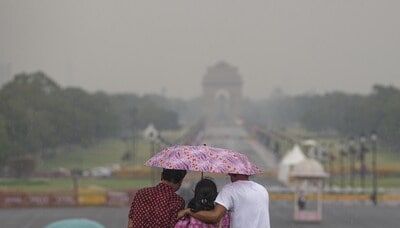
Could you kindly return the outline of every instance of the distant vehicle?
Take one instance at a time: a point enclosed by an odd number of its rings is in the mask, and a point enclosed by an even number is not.
[[[112,176],[112,170],[111,168],[103,167],[97,167],[93,168],[90,172],[91,176],[96,177],[108,177]]]

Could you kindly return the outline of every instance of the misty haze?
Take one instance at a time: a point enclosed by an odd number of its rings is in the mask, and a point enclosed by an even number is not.
[[[26,227],[39,228],[72,227],[154,227],[170,209],[176,213],[166,217],[174,227],[188,227],[194,221],[203,225],[217,217],[214,227],[238,227],[240,219],[249,219],[246,225],[263,217],[263,227],[304,227],[367,227],[400,227],[397,213],[400,205],[400,40],[398,1],[356,0],[315,1],[311,0],[223,1],[86,1],[48,0],[26,1],[0,0],[0,220],[6,228]],[[263,215],[241,216],[240,199],[230,207],[220,203],[223,194],[238,181],[255,184],[268,193],[264,206],[246,205]],[[196,183],[203,180],[215,182],[218,192],[206,209],[199,209]],[[184,209],[178,212],[172,208],[173,202],[163,202],[164,193],[185,201],[185,207],[190,209],[177,221]],[[175,183],[166,177],[165,170],[188,170],[182,182]],[[206,210],[216,214],[221,206],[224,214],[205,219],[195,214]],[[147,190],[148,197],[158,191],[146,204],[139,200]],[[143,211],[151,207],[151,213],[137,212],[138,208]],[[140,218],[156,223],[139,223]],[[149,203],[157,197],[156,206]]]

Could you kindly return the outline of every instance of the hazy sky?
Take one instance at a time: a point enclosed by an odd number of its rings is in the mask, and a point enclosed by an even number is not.
[[[69,85],[79,86],[91,90],[104,90],[110,92],[133,92],[140,93],[159,92],[164,85],[168,96],[193,97],[201,94],[201,81],[207,67],[220,60],[224,60],[238,67],[244,81],[244,95],[259,98],[268,96],[274,88],[281,87],[286,93],[317,92],[340,90],[364,93],[370,91],[372,84],[377,83],[400,85],[400,0],[265,0],[255,1],[233,0],[206,0],[196,1],[184,0],[136,1],[36,0],[32,1],[0,0],[0,64],[11,63],[13,73],[42,70],[64,86]]]

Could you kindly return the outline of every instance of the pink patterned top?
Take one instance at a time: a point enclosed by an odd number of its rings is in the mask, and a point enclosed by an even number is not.
[[[229,228],[230,226],[230,220],[229,213],[226,213],[220,222],[221,224],[221,226],[218,225],[220,224],[211,224],[205,223],[192,217],[187,217],[178,221],[175,226],[175,228],[220,228],[218,227],[225,228]]]

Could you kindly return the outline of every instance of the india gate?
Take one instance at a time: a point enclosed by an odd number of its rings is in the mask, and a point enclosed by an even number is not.
[[[203,89],[204,111],[204,115],[208,123],[228,125],[234,123],[235,119],[239,117],[241,112],[242,88],[243,82],[237,68],[225,62],[221,61],[212,66],[208,67],[207,71],[203,78],[202,85]]]

